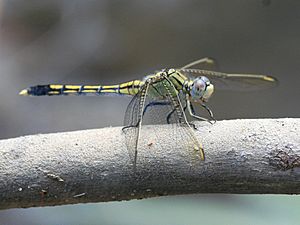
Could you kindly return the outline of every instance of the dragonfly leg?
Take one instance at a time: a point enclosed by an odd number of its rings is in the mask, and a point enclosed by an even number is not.
[[[139,125],[139,120],[135,125],[131,125],[125,126],[122,128],[122,131],[126,130],[126,129],[134,127],[137,128]]]
[[[183,107],[184,111],[185,112],[187,108],[187,104]]]
[[[175,109],[174,109],[168,114],[166,120],[167,118],[167,123],[170,124],[171,123],[170,120],[172,115],[175,111]]]
[[[189,99],[188,98],[187,96],[187,106],[189,113],[192,117],[197,119],[200,120],[208,122],[212,124],[215,123],[206,118],[198,116],[199,115],[195,115],[195,112],[193,107]],[[208,109],[210,109],[206,106],[205,106],[207,110]],[[211,112],[211,116],[212,114],[211,110],[208,110]],[[203,105],[204,105],[200,104],[204,107]],[[213,119],[214,121],[216,120],[214,119]],[[213,118],[212,116],[211,118]]]
[[[171,117],[175,111],[177,109],[173,109],[167,116],[167,123],[170,124],[171,122],[170,121]],[[183,105],[183,111],[185,112],[187,108],[187,102],[184,107]],[[192,126],[194,127],[193,123]]]
[[[192,62],[186,65],[185,65],[179,69],[184,69],[191,68],[191,67],[196,65],[205,64],[215,67],[217,67],[217,63],[215,59],[207,57],[203,58],[202,58],[198,60]]]
[[[212,112],[208,106],[207,106],[203,103],[201,103],[201,106],[205,108],[207,110],[212,121],[209,121],[212,123],[216,123],[216,119],[214,117]]]
[[[192,128],[193,126],[193,129],[198,130],[195,124],[191,122],[189,122],[189,124]]]
[[[175,110],[174,108],[168,115],[167,118],[167,124],[170,124],[171,123],[170,119],[173,114],[174,114]],[[194,123],[190,123],[189,121],[189,125],[191,126],[196,130],[197,130],[196,125]],[[184,108],[184,111],[187,107],[186,105]]]
[[[195,124],[191,122],[189,122],[189,125],[195,129],[196,130],[198,130]],[[184,113],[186,111],[187,107],[187,103],[185,100],[185,106],[183,107]],[[194,113],[194,109],[192,106],[191,108],[193,113],[196,114]]]
[[[162,106],[166,105],[170,105],[170,103],[169,102],[161,101],[154,101],[149,103],[144,107],[143,114],[144,115],[149,107],[160,105]]]
[[[157,102],[152,102],[146,105],[144,109],[143,115],[144,115],[149,107],[159,105],[169,105],[172,103],[168,102],[164,102],[156,101]],[[175,109],[173,109],[167,116],[167,124],[170,124],[171,123],[170,118],[171,120],[171,117],[175,111]],[[186,109],[186,106],[183,108]]]

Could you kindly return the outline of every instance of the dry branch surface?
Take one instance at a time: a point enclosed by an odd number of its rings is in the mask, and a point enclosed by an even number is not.
[[[191,154],[170,135],[164,135],[163,143],[158,139],[146,137],[154,134],[166,134],[170,133],[171,126],[146,126],[139,147],[137,173],[133,173],[133,168],[125,144],[124,137],[120,127],[60,133],[32,135],[0,141],[0,209],[12,208],[54,205],[135,199],[166,195],[197,193],[277,193],[300,194],[300,119],[254,119],[219,121],[214,125],[202,123],[197,123],[197,137],[202,141],[206,155],[206,161],[195,161]]]

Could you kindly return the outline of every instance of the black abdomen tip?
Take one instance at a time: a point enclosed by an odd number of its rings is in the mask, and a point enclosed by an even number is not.
[[[34,86],[27,89],[28,93],[28,95],[39,96],[45,95],[49,95],[49,91],[51,90],[50,85],[36,85],[38,86]]]

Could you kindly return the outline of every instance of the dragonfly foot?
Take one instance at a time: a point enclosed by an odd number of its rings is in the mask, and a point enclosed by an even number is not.
[[[128,129],[131,128],[137,128],[138,127],[138,123],[135,125],[131,125],[123,127],[122,130],[123,132]]]
[[[197,126],[193,123],[189,122],[189,124],[193,129],[198,130]]]

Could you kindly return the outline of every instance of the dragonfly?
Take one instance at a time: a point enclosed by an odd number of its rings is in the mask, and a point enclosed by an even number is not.
[[[124,119],[124,124],[123,131],[125,135],[126,145],[135,169],[137,164],[138,148],[143,124],[172,124],[180,134],[179,136],[184,142],[186,150],[195,153],[200,160],[205,160],[205,156],[203,147],[196,134],[197,127],[188,119],[191,118],[208,122],[212,124],[216,122],[212,111],[206,104],[212,95],[215,89],[246,91],[258,90],[271,87],[277,84],[277,79],[273,76],[254,74],[246,74],[228,73],[199,69],[200,66],[208,65],[211,66],[217,65],[214,59],[206,57],[192,62],[178,68],[173,68],[163,69],[146,76],[140,80],[135,80],[115,85],[70,85],[56,84],[38,85],[22,90],[19,94],[23,96],[42,96],[71,95],[121,95],[132,96],[132,99],[127,107]],[[207,111],[208,117],[204,117],[197,114],[194,109],[194,105],[199,105]]]

